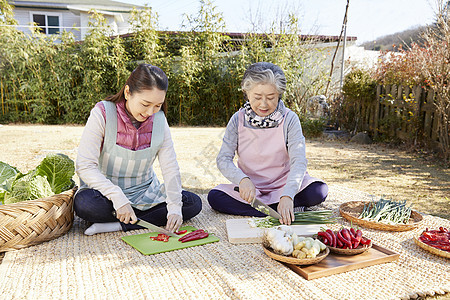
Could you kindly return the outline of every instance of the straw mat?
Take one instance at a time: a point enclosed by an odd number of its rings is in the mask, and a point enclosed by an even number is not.
[[[86,237],[83,232],[87,225],[77,217],[69,233],[57,239],[35,246],[20,250],[7,252],[0,267],[0,299],[198,299],[398,299],[450,292],[450,261],[427,252],[416,246],[412,238],[427,227],[434,228],[441,226],[450,227],[450,221],[426,215],[420,229],[404,232],[388,232],[364,229],[364,233],[376,243],[401,254],[397,261],[387,263],[308,281],[283,265],[265,255],[260,244],[230,244],[227,239],[226,219],[239,217],[215,213],[208,205],[203,194],[204,207],[201,214],[186,224],[210,231],[220,238],[220,242],[153,255],[145,256],[122,241],[120,236],[147,232],[143,230],[100,234]],[[330,193],[323,207],[334,209],[337,216],[340,203],[353,200],[368,200],[368,194],[338,186],[330,186]],[[341,226],[335,223],[332,229],[337,229]],[[341,224],[350,225],[344,220],[340,220]]]

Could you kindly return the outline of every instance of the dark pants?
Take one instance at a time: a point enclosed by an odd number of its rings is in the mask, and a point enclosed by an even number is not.
[[[211,207],[219,212],[236,215],[262,217],[267,216],[247,204],[239,201],[222,191],[213,189],[208,194],[208,201]],[[328,187],[325,183],[319,182],[313,182],[300,192],[294,196],[294,207],[298,207],[300,206],[307,207],[317,205],[323,202],[326,198],[328,194]],[[278,203],[268,205],[275,210],[277,210]]]
[[[77,193],[74,199],[74,209],[77,216],[89,222],[97,223],[114,222],[120,221],[112,214],[114,210],[112,202],[102,195],[99,191],[92,189],[86,189]],[[165,226],[167,222],[167,212],[168,214],[166,203],[164,202],[144,211],[134,208],[133,209],[137,217],[158,226]],[[202,203],[200,197],[192,192],[182,191],[182,209],[183,221],[189,220],[200,212],[202,208]],[[143,227],[137,225],[120,223],[124,231],[138,229],[142,229]]]

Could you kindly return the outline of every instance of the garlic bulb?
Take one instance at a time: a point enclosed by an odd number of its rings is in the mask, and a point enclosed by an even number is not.
[[[290,255],[293,251],[293,247],[292,242],[290,237],[285,236],[280,239],[273,240],[271,244],[275,252],[278,252],[284,255]]]
[[[285,232],[290,236],[292,236],[294,232],[293,231],[292,227],[287,225],[280,225],[274,228],[276,228],[277,229]]]

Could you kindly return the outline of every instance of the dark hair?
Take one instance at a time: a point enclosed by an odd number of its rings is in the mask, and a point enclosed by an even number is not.
[[[143,90],[151,90],[155,88],[167,92],[168,86],[168,79],[166,74],[159,68],[155,66],[148,64],[143,64],[138,65],[131,73],[125,84],[117,94],[109,96],[104,99],[107,101],[111,101],[117,103],[125,99],[124,92],[125,86],[128,85],[130,93],[139,92]],[[167,114],[167,109],[166,100],[162,105],[162,110]]]
[[[285,92],[286,88],[286,78],[284,73],[282,69],[278,66],[272,63],[266,62],[258,62],[249,66],[245,72],[243,76],[241,83],[241,87],[243,91],[245,96],[248,91],[256,84],[274,84],[280,96]]]

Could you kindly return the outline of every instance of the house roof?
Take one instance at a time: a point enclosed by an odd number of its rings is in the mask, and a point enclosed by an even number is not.
[[[134,5],[117,1],[105,0],[94,0],[96,1],[88,0],[46,0],[42,1],[36,0],[27,0],[25,1],[7,1],[11,4],[17,7],[31,7],[52,8],[67,9],[70,7],[87,7],[96,9],[99,8],[104,10],[115,11],[130,11],[134,7],[138,8],[143,7],[138,5]]]

